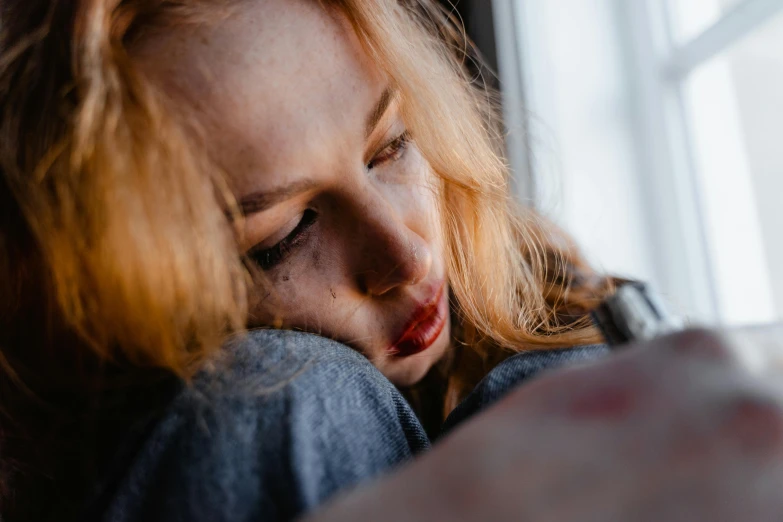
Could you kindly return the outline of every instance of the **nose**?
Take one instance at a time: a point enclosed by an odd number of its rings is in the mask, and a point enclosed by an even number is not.
[[[403,286],[414,285],[425,279],[431,270],[433,259],[431,248],[423,238],[406,225],[394,211],[382,204],[369,216],[362,216],[362,237],[361,260],[357,273],[357,282],[362,292],[375,296],[381,296]]]

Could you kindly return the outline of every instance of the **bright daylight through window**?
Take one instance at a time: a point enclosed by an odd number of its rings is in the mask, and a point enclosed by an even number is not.
[[[574,234],[594,262],[606,270],[651,281],[679,311],[697,323],[752,324],[783,318],[783,50],[783,0],[494,0],[493,5],[498,33],[498,51],[512,166],[528,188],[523,196]]]

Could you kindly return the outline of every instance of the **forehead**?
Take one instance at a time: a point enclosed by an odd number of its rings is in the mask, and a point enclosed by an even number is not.
[[[364,123],[367,113],[383,90],[384,82],[380,71],[371,63],[347,21],[336,13],[328,11],[314,0],[254,0],[241,3],[241,8],[229,18],[211,27],[182,28],[148,39],[136,53],[144,66],[171,91],[180,94],[195,108],[206,129],[213,155],[232,176],[240,191],[249,183],[257,188],[257,179],[247,179],[253,173],[265,172],[284,177],[294,177],[313,168],[313,160],[331,157],[326,152],[346,147],[346,138],[363,139]]]

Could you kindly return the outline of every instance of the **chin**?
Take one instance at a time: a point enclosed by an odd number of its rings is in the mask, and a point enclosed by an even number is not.
[[[401,361],[400,368],[390,368],[386,371],[382,372],[397,388],[405,388],[410,387],[422,380],[433,365],[428,358],[426,361],[422,360],[416,361]]]
[[[446,352],[450,344],[448,332],[441,336],[437,343],[422,353],[399,359],[393,359],[390,363],[379,369],[394,385],[400,388],[405,388],[413,386],[422,380],[433,366],[441,359]]]

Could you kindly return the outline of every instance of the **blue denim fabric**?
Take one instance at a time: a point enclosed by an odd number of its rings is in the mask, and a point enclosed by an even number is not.
[[[508,358],[491,371],[468,396],[447,418],[442,429],[442,435],[447,433],[475,413],[489,406],[501,398],[512,389],[543,371],[575,363],[599,358],[609,353],[609,348],[603,344],[564,349],[535,351],[521,353]]]
[[[289,520],[318,505],[338,491],[384,473],[429,447],[429,443],[414,414],[397,390],[364,357],[337,343],[311,335],[265,330],[229,347],[230,367],[199,377],[193,385],[184,389],[146,439],[99,519],[114,522],[188,521],[196,522]]]
[[[387,472],[430,447],[423,429],[400,393],[363,357],[340,344],[315,336],[292,332],[260,331],[228,347],[230,365],[201,376],[174,399],[160,421],[147,434],[127,469],[122,469],[97,506],[93,506],[90,519],[115,522],[189,521],[197,522],[290,520],[322,504],[335,493]],[[599,355],[603,348],[591,348],[514,356],[491,373],[448,421],[451,427],[502,396],[507,390],[546,367]]]

